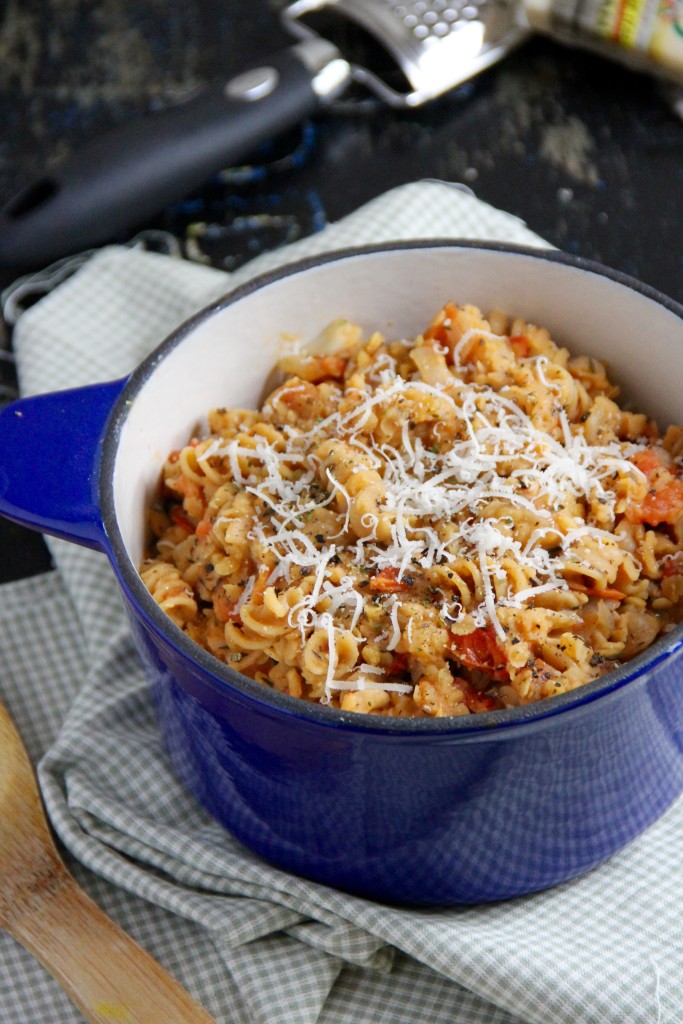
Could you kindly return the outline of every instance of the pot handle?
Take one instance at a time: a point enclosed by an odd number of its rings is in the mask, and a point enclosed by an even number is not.
[[[126,380],[122,379],[102,384],[43,394],[18,400],[0,410],[0,514],[27,527],[70,540],[91,548],[106,549],[106,535],[98,502],[97,489],[100,455],[104,428]]]

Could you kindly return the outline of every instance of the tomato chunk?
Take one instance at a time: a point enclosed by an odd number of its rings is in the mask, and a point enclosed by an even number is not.
[[[196,526],[196,534],[199,539],[202,540],[206,539],[212,530],[213,524],[212,519],[204,517]]]
[[[423,335],[425,340],[434,339],[443,344],[447,343],[449,339],[449,329],[451,324],[456,318],[458,314],[457,306],[453,303],[449,301],[436,315]]]
[[[467,668],[481,670],[488,674],[493,681],[502,682],[509,680],[505,654],[500,645],[493,626],[489,625],[474,630],[471,634],[462,635],[450,634],[450,647],[457,660]]]
[[[659,470],[663,468],[662,461],[654,448],[650,447],[636,453],[630,460],[634,465],[644,473],[650,481]]]
[[[683,481],[674,478],[664,486],[656,489],[654,494],[649,493],[642,503],[638,514],[641,522],[654,526],[664,523],[675,524],[683,513]]]
[[[630,521],[643,523],[652,526],[657,526],[664,523],[675,524],[683,513],[683,481],[662,461],[662,457],[655,448],[649,448],[635,454],[631,460],[635,466],[643,472],[647,478],[648,490],[643,500],[637,503],[633,502],[626,510],[626,516]]]
[[[404,592],[410,589],[413,584],[412,578],[406,574],[399,580],[399,570],[394,567],[389,567],[381,570],[370,579],[370,589],[376,593],[393,593]]]

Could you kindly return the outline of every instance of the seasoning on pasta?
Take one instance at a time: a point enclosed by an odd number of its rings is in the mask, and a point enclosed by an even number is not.
[[[643,650],[681,619],[683,588],[683,427],[671,426],[662,437],[648,416],[620,409],[603,363],[556,345],[546,330],[495,311],[485,320],[477,308],[448,303],[417,339],[391,341],[345,322],[334,323],[315,343],[280,360],[280,380],[259,411],[219,408],[209,414],[210,435],[171,453],[163,469],[163,491],[149,518],[155,544],[140,573],[156,601],[193,640],[239,671],[286,694],[350,711],[399,716],[453,716],[535,702],[581,686]]]

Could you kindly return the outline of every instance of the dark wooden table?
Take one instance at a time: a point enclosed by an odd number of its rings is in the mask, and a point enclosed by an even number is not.
[[[522,218],[529,227],[559,247],[627,272],[683,302],[683,124],[655,79],[536,36],[483,75],[428,106],[402,113],[356,96],[273,142],[254,156],[249,173],[230,171],[142,227],[160,229],[179,240],[187,255],[231,269],[260,252],[315,231],[391,187],[427,176],[465,183],[480,198]],[[0,21],[0,203],[96,132],[167,104],[201,83],[222,80],[291,41],[279,24],[278,4],[257,0],[76,0],[28,0],[6,5]],[[18,578],[46,569],[50,561],[40,539],[4,522],[0,526],[0,581]],[[11,383],[11,370],[6,359],[0,361],[4,384]],[[207,226],[198,242],[188,229],[199,222]],[[0,271],[0,284],[6,287],[17,274]]]

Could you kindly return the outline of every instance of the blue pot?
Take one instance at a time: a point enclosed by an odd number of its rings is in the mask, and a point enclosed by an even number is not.
[[[589,262],[552,252],[445,241],[399,244],[330,254],[258,279],[206,310],[181,327],[126,380],[22,400],[0,412],[0,513],[38,529],[105,551],[118,577],[174,770],[200,803],[240,840],[274,864],[326,884],[384,901],[442,905],[498,900],[552,886],[598,865],[655,821],[683,790],[683,627],[679,627],[623,667],[578,690],[535,705],[452,719],[386,719],[340,712],[282,695],[242,676],[187,639],[148,595],[137,573],[145,542],[145,512],[167,452],[185,441],[211,406],[254,404],[284,331],[311,338],[338,315],[396,335],[414,336],[446,299],[504,309],[546,326],[566,346],[606,360],[628,396],[667,422],[683,421],[677,370],[683,343],[683,308],[646,287]]]

